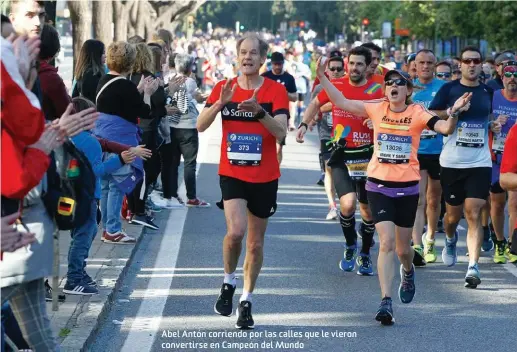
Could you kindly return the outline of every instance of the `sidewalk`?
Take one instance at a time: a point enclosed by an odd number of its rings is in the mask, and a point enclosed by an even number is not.
[[[99,321],[110,308],[113,294],[119,287],[131,262],[133,256],[145,232],[142,226],[130,225],[124,222],[123,226],[128,234],[137,239],[137,244],[125,245],[106,244],[101,241],[102,231],[98,232],[91,249],[86,270],[91,277],[98,282],[99,294],[92,296],[66,295],[66,301],[59,304],[59,311],[52,311],[52,302],[47,302],[47,309],[54,333],[58,336],[62,351],[81,351],[86,342],[94,333]],[[62,294],[62,290],[66,282],[67,262],[68,251],[70,244],[70,235],[68,231],[62,231],[59,239],[60,273],[59,294]],[[53,280],[49,278],[49,284]]]

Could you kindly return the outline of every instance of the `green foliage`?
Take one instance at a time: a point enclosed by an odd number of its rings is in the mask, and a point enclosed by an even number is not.
[[[281,21],[309,21],[312,29],[317,32],[319,37],[323,37],[327,27],[329,38],[333,38],[335,34],[345,32],[350,42],[356,39],[361,27],[362,18],[369,18],[370,24],[366,29],[376,37],[380,37],[383,22],[392,22],[395,30],[394,22],[396,18],[401,18],[403,27],[410,29],[410,36],[419,39],[445,39],[455,36],[466,39],[485,39],[493,46],[504,48],[517,48],[517,40],[515,26],[517,15],[517,1],[416,1],[412,0],[400,1],[305,1],[285,0],[263,1],[207,1],[200,9],[197,14],[199,25],[211,22],[216,26],[234,27],[235,21],[239,21],[248,29],[268,28],[276,31]]]

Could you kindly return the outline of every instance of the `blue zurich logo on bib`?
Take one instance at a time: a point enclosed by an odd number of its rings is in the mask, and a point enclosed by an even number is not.
[[[262,153],[262,136],[257,134],[245,134],[229,133],[227,139],[227,156],[230,164],[242,166],[259,166],[261,161]]]

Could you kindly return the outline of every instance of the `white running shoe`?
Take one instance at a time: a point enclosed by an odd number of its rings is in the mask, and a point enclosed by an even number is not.
[[[333,207],[335,208],[331,208],[329,212],[326,217],[326,220],[337,220],[338,218],[338,213],[337,208]]]
[[[169,209],[182,208],[185,206],[184,202],[179,197],[177,198],[172,197],[171,199],[164,199],[165,201],[165,208]]]

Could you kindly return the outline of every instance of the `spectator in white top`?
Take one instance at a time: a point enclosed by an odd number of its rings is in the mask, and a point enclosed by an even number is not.
[[[175,58],[175,67],[177,75],[186,79],[180,89],[184,91],[188,106],[187,111],[180,116],[179,121],[171,123],[171,143],[163,146],[163,148],[171,148],[167,152],[173,154],[173,160],[172,165],[166,165],[162,170],[163,176],[171,182],[171,189],[163,189],[164,193],[164,198],[169,202],[177,201],[182,204],[183,202],[177,193],[178,187],[178,169],[182,155],[184,159],[184,177],[188,200],[185,205],[192,207],[210,207],[210,204],[197,198],[196,189],[196,176],[197,156],[199,144],[198,133],[196,128],[196,124],[199,112],[196,105],[204,101],[207,97],[199,93],[196,81],[191,77],[194,60],[192,56],[185,54],[177,54]],[[180,102],[177,102],[179,108]]]

